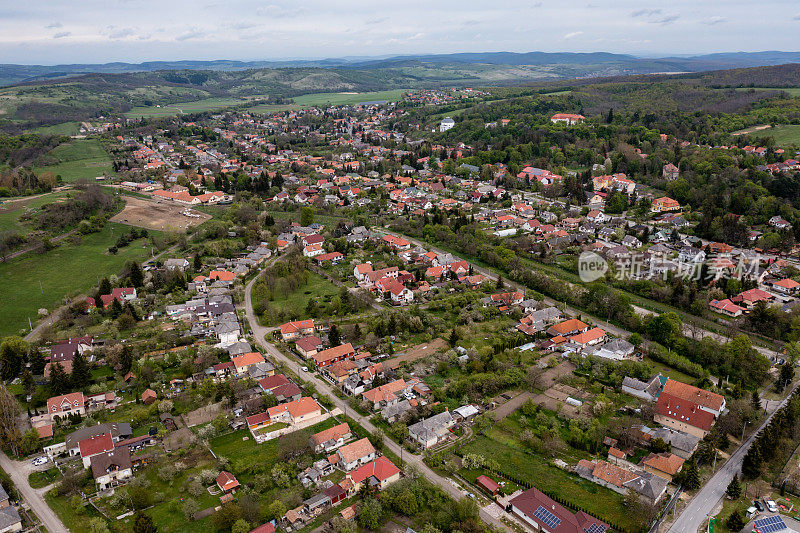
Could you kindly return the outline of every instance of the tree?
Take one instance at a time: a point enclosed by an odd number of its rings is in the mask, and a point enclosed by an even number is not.
[[[72,387],[75,389],[82,389],[88,386],[91,381],[91,371],[85,357],[78,350],[73,359],[71,378]]]
[[[202,256],[200,252],[197,252],[194,257],[193,262],[193,267],[196,272],[198,272],[203,269],[202,268],[203,265],[202,260]]]
[[[655,453],[661,453],[670,451],[670,446],[664,439],[660,438],[656,438],[651,441],[650,446],[651,451]]]
[[[50,371],[49,382],[52,394],[57,395],[66,393],[70,387],[70,379],[60,362],[56,362],[50,366]]]
[[[501,275],[498,275],[498,276],[496,284],[496,289],[501,289],[505,286],[504,285],[503,279]]]
[[[151,517],[143,512],[139,511],[136,515],[133,526],[134,533],[156,533],[157,529]]]
[[[684,465],[683,469],[677,474],[677,481],[687,490],[697,490],[700,486],[700,479],[699,470],[696,463],[693,461],[687,461]]]
[[[96,301],[98,306],[100,305],[100,296],[105,295],[111,294],[111,285],[109,279],[104,277],[100,282],[97,295]]]
[[[726,525],[730,531],[736,532],[740,531],[746,526],[747,520],[743,510],[741,509],[736,509],[729,517],[727,521],[726,520]]]
[[[0,385],[0,446],[11,449],[14,454],[18,456],[20,451],[20,434],[17,422],[17,418],[19,413],[19,405],[14,396],[7,390],[5,386]]]
[[[459,335],[457,329],[453,328],[449,337],[449,343],[451,347],[455,347],[457,344],[459,339]]]
[[[742,489],[741,484],[737,476],[735,475],[729,484],[726,490],[727,496],[735,500],[739,498],[742,493]]]
[[[314,208],[310,206],[305,206],[301,208],[300,219],[300,224],[303,226],[308,226],[314,222]]]
[[[267,506],[267,518],[272,519],[279,519],[285,515],[287,511],[287,507],[282,500],[276,499]]]
[[[776,385],[777,385],[778,390],[783,390],[788,384],[792,382],[795,373],[794,366],[789,361],[781,365],[780,371],[779,378]]]
[[[340,345],[340,335],[338,327],[336,324],[332,324],[328,333],[328,339],[330,344],[335,347]]]
[[[194,499],[188,498],[183,504],[182,509],[187,520],[193,520],[196,513],[200,510],[198,503]]]
[[[233,525],[231,529],[231,533],[249,533],[251,530],[251,528],[247,521],[243,519],[238,519]]]
[[[131,261],[129,268],[129,278],[132,286],[137,288],[143,286],[144,275],[142,270],[139,264],[135,261]]]
[[[372,497],[368,497],[363,500],[359,508],[358,524],[362,527],[372,530],[376,530],[381,524],[383,517],[383,511],[381,503],[376,499]]]
[[[94,517],[89,520],[88,524],[88,528],[91,533],[109,533],[110,531],[105,520],[99,517]]]
[[[759,411],[760,411],[762,407],[761,400],[760,396],[757,390],[752,391],[751,401],[751,405],[752,405],[754,410]]]
[[[213,515],[213,522],[217,529],[223,531],[231,529],[235,523],[241,519],[242,515],[240,507],[236,503],[230,502],[223,505],[222,508]]]
[[[25,355],[27,354],[29,348],[28,343],[18,336],[5,337],[0,345],[0,376],[4,380],[10,380],[16,378],[19,374],[21,370]]]

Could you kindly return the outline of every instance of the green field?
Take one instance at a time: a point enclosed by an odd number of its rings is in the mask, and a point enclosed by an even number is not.
[[[800,125],[776,125],[776,126],[762,131],[760,133],[766,136],[772,136],[775,140],[775,146],[787,146],[792,145],[800,147]]]
[[[80,179],[93,179],[106,173],[114,175],[111,159],[98,139],[76,139],[58,146],[48,154],[60,161],[56,164],[35,169],[41,172],[48,171],[61,176],[64,182],[74,182]]]
[[[156,118],[172,116],[180,114],[196,113],[219,110],[230,107],[246,104],[254,99],[262,99],[267,97],[262,96],[260,97],[239,98],[233,97],[218,97],[178,103],[160,106],[135,107],[126,113],[125,116],[133,118]]]
[[[640,526],[631,515],[626,512],[623,496],[613,491],[548,464],[548,460],[538,455],[526,453],[516,448],[506,445],[484,436],[479,436],[463,448],[464,453],[473,453],[494,459],[503,473],[527,483],[550,495],[584,508],[591,514],[602,520],[607,521],[631,531],[638,531]],[[469,471],[461,471],[469,478],[474,478]]]
[[[70,194],[66,191],[58,191],[60,192],[47,193],[40,196],[28,199],[24,198],[6,202],[0,205],[0,232],[10,231],[14,231],[20,234],[26,234],[30,228],[18,219],[29,209],[37,209],[58,199],[67,197]]]
[[[79,132],[80,124],[77,122],[66,122],[49,126],[42,126],[32,129],[31,132],[46,135],[64,135],[68,136],[77,135]]]
[[[133,259],[140,260],[150,256],[150,246],[143,247],[144,240],[137,240],[114,255],[107,254],[107,248],[116,242],[119,235],[130,230],[126,225],[108,223],[101,232],[84,236],[80,245],[65,244],[44,254],[28,254],[0,265],[0,307],[3,311],[3,318],[0,322],[0,336],[16,334],[28,327],[28,319],[35,323],[39,308],[53,309],[63,301],[65,295],[75,295],[87,291],[97,285],[98,278],[118,273],[126,261]]]
[[[275,291],[274,299],[269,301],[268,303],[271,310],[270,314],[279,324],[283,319],[281,313],[285,313],[289,316],[302,316],[306,311],[306,307],[310,299],[315,299],[319,305],[322,305],[330,300],[339,293],[339,288],[328,280],[317,274],[309,271],[308,273],[308,282],[297,290],[286,295],[279,290]],[[268,325],[277,325],[272,323]]]
[[[295,104],[304,107],[323,105],[350,105],[365,102],[386,100],[387,101],[397,101],[402,99],[403,94],[407,93],[410,89],[395,89],[384,91],[356,93],[316,93],[303,95],[293,98]]]
[[[747,91],[751,90],[760,91],[782,91],[787,93],[792,96],[800,96],[800,87],[780,88],[759,87],[757,88],[737,88],[736,91]]]

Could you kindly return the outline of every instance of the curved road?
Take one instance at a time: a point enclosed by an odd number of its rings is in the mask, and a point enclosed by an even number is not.
[[[32,488],[28,481],[28,474],[33,471],[28,464],[20,461],[12,461],[4,452],[0,451],[0,466],[8,474],[25,501],[47,530],[50,533],[66,533],[69,531],[50,507],[43,498],[42,493]]]
[[[268,328],[261,325],[253,311],[251,296],[251,288],[259,276],[255,276],[245,287],[245,313],[253,334],[254,341],[266,351],[270,356],[286,365],[300,378],[311,383],[321,393],[326,394],[341,411],[355,420],[368,431],[374,433],[377,429],[367,418],[354,411],[348,404],[334,393],[330,384],[309,372],[302,372],[300,364],[277,349],[275,345],[267,340],[274,328]],[[408,464],[413,465],[417,472],[430,481],[436,484],[452,497],[457,500],[466,496],[448,480],[430,469],[423,461],[421,455],[414,454],[402,449],[396,442],[384,436],[384,445]],[[505,524],[480,509],[480,517],[487,523],[500,530],[511,531]]]

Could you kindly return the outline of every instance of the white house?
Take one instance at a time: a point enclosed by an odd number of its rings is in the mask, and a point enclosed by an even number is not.
[[[454,127],[455,123],[455,121],[450,117],[445,117],[445,118],[441,120],[439,128],[440,132],[443,132],[448,130]]]

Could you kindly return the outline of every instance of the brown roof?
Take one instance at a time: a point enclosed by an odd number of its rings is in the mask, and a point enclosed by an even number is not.
[[[344,463],[350,463],[374,453],[375,449],[367,437],[341,447],[337,452]]]
[[[663,392],[684,400],[688,400],[700,406],[716,411],[720,410],[724,402],[724,397],[719,394],[704,390],[697,387],[679,382],[672,379],[668,379],[664,387]]]
[[[311,439],[314,445],[319,445],[328,441],[337,439],[351,432],[349,425],[346,422],[312,435]]]
[[[335,359],[354,353],[354,349],[351,343],[347,343],[318,352],[311,357],[318,365],[326,362]]]
[[[132,468],[132,464],[130,456],[130,447],[123,446],[104,453],[92,456],[90,462],[93,476],[95,479],[106,474],[112,469],[121,470]]]
[[[654,454],[652,453],[642,459],[641,464],[671,475],[675,475],[681,468],[684,462],[684,459],[676,455],[666,452],[659,454]]]
[[[605,461],[599,460],[596,461],[592,472],[593,476],[614,485],[621,488],[625,482],[631,481],[639,477],[631,472]]]

